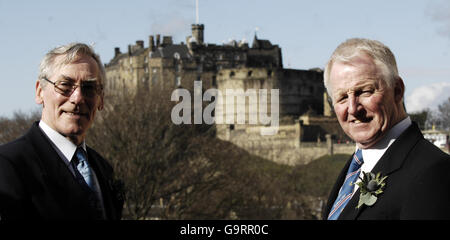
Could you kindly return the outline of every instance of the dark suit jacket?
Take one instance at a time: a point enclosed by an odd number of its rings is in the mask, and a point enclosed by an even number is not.
[[[49,140],[41,130],[36,122],[24,136],[10,143],[0,146],[0,218],[5,219],[95,219],[96,213],[89,205],[88,198],[89,194],[84,186],[80,185],[65,163],[59,156],[51,144]],[[91,148],[87,148],[88,159],[97,176],[103,196],[105,210],[107,219],[120,219],[123,203],[123,198],[117,183],[113,178],[113,169],[100,155]]]
[[[365,205],[356,210],[356,207],[359,200],[360,190],[357,190],[340,215],[338,220],[372,219],[450,219],[450,156],[439,149],[425,139],[416,124],[414,123],[401,134],[395,142],[390,146],[371,172],[375,174],[379,172],[384,176],[388,175],[384,192],[378,195],[378,199],[375,204],[369,207]],[[337,196],[340,188],[343,182],[351,160],[351,158],[346,164],[332,190],[326,207],[323,216],[326,219]]]

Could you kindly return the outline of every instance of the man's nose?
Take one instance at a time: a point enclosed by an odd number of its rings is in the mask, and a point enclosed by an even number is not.
[[[73,103],[79,103],[83,101],[84,99],[81,89],[81,88],[79,85],[72,93],[70,97],[70,101]]]
[[[359,104],[359,99],[354,94],[350,94],[348,97],[348,113],[351,115],[356,115],[358,106]]]

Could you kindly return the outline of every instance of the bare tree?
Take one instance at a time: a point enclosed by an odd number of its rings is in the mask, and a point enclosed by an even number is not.
[[[31,126],[34,121],[39,121],[41,114],[41,110],[35,110],[27,114],[20,111],[14,112],[11,118],[4,117],[0,117],[0,145],[14,140],[23,135]]]
[[[107,105],[88,135],[88,143],[110,160],[116,171],[117,177],[123,179],[126,198],[125,218],[136,219],[158,218],[164,219],[282,219],[289,201],[293,201],[298,198],[286,173],[291,167],[279,165],[254,156],[230,143],[216,139],[213,125],[174,125],[169,117],[174,104],[168,100],[169,92],[151,90],[147,93],[134,95],[124,94],[106,98]]]
[[[446,130],[450,130],[450,96],[448,99],[438,106],[438,118],[440,122],[441,128]]]

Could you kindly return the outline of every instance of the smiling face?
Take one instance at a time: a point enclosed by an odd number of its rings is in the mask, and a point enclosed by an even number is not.
[[[330,84],[334,108],[339,122],[345,133],[357,143],[358,147],[364,149],[372,146],[380,140],[386,133],[392,127],[406,116],[401,105],[403,95],[404,87],[401,79],[397,79],[394,88],[389,88],[386,84],[381,73],[371,58],[366,55],[362,54],[356,57],[349,63],[335,62],[332,66],[330,73]]]
[[[78,145],[83,141],[87,131],[93,122],[97,109],[103,108],[103,96],[99,94],[89,98],[82,95],[81,87],[77,87],[73,93],[69,96],[65,96],[55,91],[53,84],[49,83],[43,84],[39,79],[36,84],[36,102],[43,105],[42,116],[41,120],[74,143]],[[74,62],[67,64],[58,64],[63,60],[64,56],[59,56],[55,58],[55,64],[52,66],[57,66],[48,78],[51,82],[55,82],[59,80],[66,80],[78,85],[83,81],[91,79],[98,79],[99,73],[98,67],[94,59],[89,56],[79,56]]]

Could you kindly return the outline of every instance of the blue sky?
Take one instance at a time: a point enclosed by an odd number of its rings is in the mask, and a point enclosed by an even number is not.
[[[369,1],[361,0],[288,0],[199,0],[199,21],[205,25],[205,41],[209,43],[221,44],[232,39],[240,40],[245,39],[251,43],[256,30],[259,38],[269,40],[282,48],[284,68],[305,69],[318,67],[323,68],[328,58],[339,43],[351,37],[361,37],[379,40],[389,46],[396,56],[400,74],[406,85],[406,105],[408,111],[417,111],[426,107],[434,108],[450,95],[450,1],[440,0],[429,1],[425,0],[396,1],[386,0]],[[55,0],[26,1],[22,0],[0,0],[0,82],[0,116],[11,116],[14,111],[27,112],[40,107],[34,103],[34,92],[39,63],[44,54],[50,49],[58,45],[79,41],[93,44],[105,63],[110,61],[114,52],[114,47],[120,47],[123,53],[129,44],[134,44],[136,40],[144,40],[144,45],[148,47],[148,36],[159,33],[163,35],[172,35],[176,43],[184,41],[186,36],[190,35],[190,25],[196,21],[195,8],[195,0],[132,0],[126,1],[108,0],[79,0],[75,1]]]

